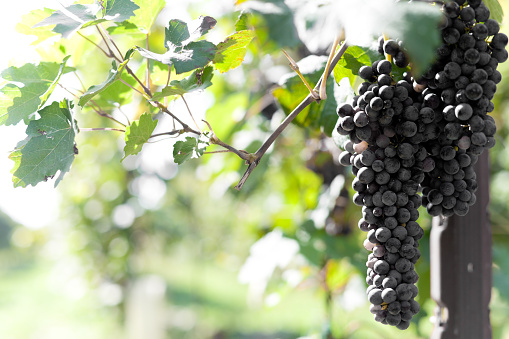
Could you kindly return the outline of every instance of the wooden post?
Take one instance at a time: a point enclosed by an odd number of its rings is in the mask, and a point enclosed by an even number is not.
[[[475,166],[479,188],[476,193],[477,201],[470,209],[469,213],[463,217],[455,216],[448,218],[437,217],[433,219],[430,242],[431,286],[431,296],[437,303],[435,311],[435,325],[430,339],[492,339],[492,334],[489,313],[489,304],[491,296],[492,280],[492,245],[491,230],[488,212],[489,194],[489,160],[488,151],[484,151]]]

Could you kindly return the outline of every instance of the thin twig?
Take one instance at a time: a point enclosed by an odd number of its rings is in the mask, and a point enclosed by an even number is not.
[[[104,53],[107,57],[111,57],[112,56],[96,43],[78,31],[77,34],[84,38],[86,40],[94,45]]]
[[[103,117],[105,117],[123,126],[124,127],[126,127],[127,126],[109,114],[105,112],[101,109],[99,105],[92,100],[90,100],[87,104],[99,115]]]
[[[105,44],[108,50],[108,53],[106,53],[107,56],[111,58],[113,58],[119,62],[121,62],[121,60],[115,55],[113,51],[110,47],[107,40],[101,31],[101,29],[96,24],[96,28]]]
[[[130,125],[131,125],[130,119],[129,118],[125,112],[124,113],[120,106],[116,108],[118,109],[118,111],[126,118],[127,122],[128,127]]]
[[[293,120],[301,111],[313,102],[319,102],[321,99],[317,99],[310,93],[284,120],[280,125],[256,152],[254,159],[249,165],[246,171],[234,189],[240,190],[249,176],[256,167],[267,150],[282,132]],[[330,68],[324,73],[315,87],[315,90],[319,88],[324,78],[328,77],[345,52],[348,46],[346,39],[330,63]]]
[[[151,89],[150,76],[150,60],[148,57],[146,61],[147,66],[146,73],[146,84],[147,88]],[[147,33],[146,36],[146,49],[149,50],[149,33]]]
[[[113,128],[80,128],[79,130],[84,132],[91,131],[113,131],[124,132],[125,134],[125,130],[121,129]]]
[[[146,94],[151,98],[152,98],[152,94],[149,88],[147,88],[144,84],[134,73],[129,66],[126,65],[125,68],[128,73],[138,82],[143,89]]]
[[[168,65],[168,75],[166,84],[166,88],[168,86],[170,81],[172,68],[171,65]]]
[[[254,158],[254,154],[251,154],[243,150],[238,150],[235,148],[221,141],[216,135],[213,130],[211,126],[207,121],[203,120],[206,123],[210,130],[212,134],[210,138],[210,142],[213,144],[219,145],[220,146],[235,154],[248,163],[252,163],[255,159]]]
[[[73,72],[80,83],[82,87],[84,93],[85,91],[86,93],[86,87],[85,87],[83,82],[75,70],[74,72]]]
[[[170,135],[181,134],[185,132],[185,130],[183,129],[179,130],[174,130],[167,132],[159,133],[151,135],[149,138],[152,138],[162,136]]]
[[[101,24],[98,24],[97,26],[100,32],[101,31],[104,33],[104,37],[102,34],[100,35],[104,38],[105,35],[108,39],[115,48],[119,54],[120,58],[119,63],[121,59],[123,62],[124,60],[124,58],[122,53],[116,44],[107,31],[103,28]],[[110,50],[114,55],[113,51]]]
[[[158,108],[162,111],[174,118],[183,128],[184,132],[190,132],[199,135],[202,133],[191,128],[186,124],[183,122],[170,111],[169,112],[168,108],[159,102],[155,100],[152,100],[148,102],[153,105],[153,106]]]
[[[184,95],[181,95],[181,97],[184,102],[191,117],[197,128],[197,129],[201,129],[200,128],[196,122],[193,116],[189,106],[187,102],[184,97]]]
[[[168,75],[166,85],[166,87],[168,87],[171,77],[171,72],[172,68],[171,65],[168,65]],[[168,106],[168,97],[165,97],[164,100],[165,106]],[[172,119],[173,129],[176,129],[175,123],[175,119]]]
[[[141,95],[143,96],[143,93],[134,87],[132,86],[121,78],[119,80],[125,85],[129,87],[133,90],[137,92]]]
[[[108,56],[115,59],[116,60],[120,63],[124,61],[122,54],[112,38],[109,36],[107,32],[104,32],[108,38],[108,39],[105,36],[101,30],[101,28],[97,27],[100,25],[96,25],[96,27],[103,40],[108,48],[109,54],[105,54]],[[126,65],[125,68],[128,73],[129,74],[138,82],[143,89],[146,94],[151,98],[152,94],[149,88],[147,88],[143,82],[138,78],[128,65]],[[108,40],[109,40],[111,44],[115,47],[120,55],[120,59],[118,58],[110,47],[108,43]]]
[[[58,83],[59,86],[66,91],[76,98],[79,99],[80,97],[74,93],[72,92],[67,88],[62,85],[63,84]]]

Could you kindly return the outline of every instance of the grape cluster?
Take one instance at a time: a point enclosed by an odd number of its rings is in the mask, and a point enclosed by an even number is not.
[[[508,58],[505,48],[508,37],[500,32],[498,22],[489,18],[489,9],[479,0],[457,0],[443,4],[444,21],[441,31],[443,43],[438,49],[436,61],[422,77],[416,79],[409,73],[404,73],[398,82],[392,73],[394,65],[401,68],[410,64],[402,41],[380,38],[378,51],[388,59],[374,61],[371,66],[362,66],[357,74],[365,81],[359,85],[353,102],[340,104],[337,109],[339,118],[335,129],[338,134],[348,136],[338,160],[343,166],[350,166],[355,177],[352,183],[355,194],[352,201],[362,207],[362,217],[357,227],[368,234],[363,246],[370,252],[367,263],[367,295],[376,321],[403,329],[408,328],[410,319],[419,311],[419,304],[414,300],[418,292],[416,285],[418,278],[414,265],[421,255],[418,241],[425,234],[417,222],[419,216],[418,207],[425,206],[429,214],[436,216],[465,215],[476,200],[476,174],[473,167],[483,150],[494,146],[495,121],[487,114],[495,109],[491,100],[501,79],[497,66]]]
[[[501,74],[497,69],[498,64],[507,61],[508,54],[505,48],[508,42],[508,37],[499,31],[500,27],[496,20],[490,19],[490,11],[481,0],[456,0],[443,5],[444,20],[441,30],[443,44],[437,49],[437,60],[422,77],[414,82],[414,86],[419,92],[422,88],[421,94],[423,102],[430,101],[429,106],[441,114],[442,118],[437,124],[438,137],[426,142],[425,146],[435,163],[435,168],[427,174],[422,184],[423,204],[432,216],[442,215],[447,217],[455,215],[465,216],[476,200],[475,192],[477,188],[476,175],[473,166],[484,149],[491,148],[496,144],[494,136],[496,129],[495,120],[487,114],[495,108],[491,101],[501,80]]]
[[[372,252],[368,257],[367,266],[368,299],[372,305],[370,310],[375,316],[375,320],[405,329],[409,326],[409,321],[419,310],[419,304],[414,300],[418,292],[416,285],[418,278],[414,265],[421,255],[418,241],[425,233],[416,221],[419,216],[418,208],[423,201],[418,194],[419,186],[425,178],[425,173],[431,160],[426,149],[419,143],[418,126],[429,123],[430,117],[421,108],[421,104],[413,101],[418,95],[407,78],[394,84],[391,76],[392,64],[388,60],[375,61],[371,67],[363,66],[359,71],[360,77],[367,80],[358,87],[359,95],[355,97],[352,104],[346,103],[338,106],[339,119],[336,132],[350,137],[344,144],[345,151],[340,154],[339,160],[342,165],[352,165],[352,171],[356,176],[351,185],[356,192],[353,198],[355,204],[362,206],[363,217],[358,225],[361,230],[368,233],[363,247]]]

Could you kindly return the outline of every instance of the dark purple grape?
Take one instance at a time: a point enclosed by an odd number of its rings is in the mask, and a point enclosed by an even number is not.
[[[475,12],[473,8],[469,7],[463,7],[465,8],[461,9],[460,14],[461,19],[466,22],[469,21],[473,20],[475,17]]]
[[[475,39],[479,40],[483,40],[487,38],[489,34],[488,33],[488,28],[486,25],[482,24],[479,23],[472,28],[472,31],[471,31]]]
[[[476,9],[475,7],[475,18],[477,22],[484,22],[489,19],[490,14],[490,10],[481,2],[481,6],[480,4]]]

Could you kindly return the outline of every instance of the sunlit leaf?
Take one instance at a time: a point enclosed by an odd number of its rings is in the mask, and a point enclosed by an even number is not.
[[[248,30],[249,29],[248,24],[248,13],[245,13],[243,10],[239,15],[235,24],[235,27],[236,31]]]
[[[345,78],[345,77],[349,79],[351,85],[353,86],[355,79],[360,68],[365,65],[371,65],[372,61],[369,56],[367,52],[363,48],[356,46],[349,46],[335,67],[333,71],[334,77],[338,83],[341,79]]]
[[[60,67],[57,75],[46,91],[40,98],[41,102],[39,105],[38,109],[40,109],[46,102],[49,97],[52,93],[58,83],[66,68],[66,64],[69,59],[71,56],[69,55],[64,58]]]
[[[70,109],[69,102],[65,101],[61,103],[55,102],[39,111],[40,119],[31,121],[26,130],[27,137],[9,157],[15,162],[14,167],[11,172],[13,175],[13,182],[15,187],[19,186],[23,187],[30,185],[34,186],[38,183],[54,177],[59,171],[60,173],[55,183],[55,187],[61,181],[66,172],[68,172],[77,153],[77,149],[74,142],[76,134],[77,128]]]
[[[150,113],[143,113],[138,121],[134,121],[131,125],[126,128],[125,136],[125,140],[126,144],[124,148],[124,159],[129,155],[134,155],[138,154],[141,150],[144,144],[148,141],[154,130],[157,125],[158,120],[152,120]]]
[[[33,35],[38,38],[30,45],[36,45],[49,38],[55,36],[50,27],[47,26],[34,28],[33,26],[49,16],[53,13],[53,10],[46,8],[34,10],[25,15],[22,16],[22,20],[16,25],[16,30],[20,33],[28,35]]]
[[[337,116],[335,112],[336,100],[335,102],[334,91],[335,81],[330,77],[328,78],[326,91],[328,99],[320,102],[320,104],[313,103],[302,110],[293,122],[300,126],[312,128],[318,130],[322,129],[327,135],[331,135]],[[273,94],[287,115],[310,93],[297,75],[295,73],[291,73],[281,79],[280,87],[274,90]],[[301,72],[312,86],[317,83],[324,70],[327,58],[323,56],[309,56],[298,62],[299,67]]]
[[[175,95],[183,95],[183,94],[198,90],[202,90],[212,85],[211,80],[213,76],[213,68],[209,66],[202,70],[201,69],[194,72],[189,76],[181,80],[173,80],[170,85],[162,89],[161,92],[154,93],[153,98],[154,100],[158,100],[165,97]]]
[[[204,40],[198,41],[194,41],[206,33],[215,26],[216,21],[213,17],[203,16],[187,24],[182,21],[174,19],[170,21],[168,26],[165,30],[165,45],[168,51],[163,54],[158,54],[140,47],[136,47],[140,54],[146,58],[152,59],[160,62],[164,64],[173,66],[177,74],[179,74],[197,69],[205,66],[214,59],[217,47],[212,43]]]
[[[254,31],[250,30],[244,30],[235,33],[227,37],[226,40],[218,44],[216,54],[214,60],[215,67],[222,73],[224,73],[239,66],[243,61],[247,51],[247,47],[254,37]]]
[[[122,72],[130,59],[128,58],[117,67],[115,60],[112,63],[112,68],[109,73],[107,78],[102,84],[92,86],[80,97],[79,104],[82,107],[87,104],[88,101],[98,94],[105,90],[114,83],[121,78]],[[133,56],[130,53],[129,56]]]
[[[268,0],[264,1],[246,1],[239,5],[240,9],[250,13],[255,14],[250,22],[254,27],[263,47],[271,50],[284,47],[292,47],[301,44],[294,23],[294,19],[292,11],[288,6],[284,0]]]
[[[146,34],[141,31],[140,30],[136,25],[128,21],[123,21],[125,22],[119,23],[115,26],[111,26],[107,28],[108,33],[111,35],[125,35],[129,36],[132,40],[142,40],[146,38]]]
[[[88,5],[75,4],[64,8],[66,9],[56,11],[48,17],[32,27],[36,28],[48,25],[55,25],[53,32],[62,34],[62,38],[68,38],[86,24],[97,19],[96,14],[101,8],[96,4]]]
[[[136,80],[132,77],[123,72],[121,78],[124,81],[116,81],[111,84],[105,88],[93,98],[94,103],[96,104],[104,110],[109,109],[115,108],[129,103],[132,101],[134,92],[132,88],[123,83],[124,82],[129,84],[134,87],[136,84]]]
[[[140,7],[134,12],[135,16],[128,21],[132,23],[138,27],[145,34],[149,32],[158,15],[163,8],[166,4],[165,0],[132,0]]]
[[[196,40],[207,33],[210,29],[214,28],[217,21],[213,18],[209,16],[200,16],[199,18],[188,23],[175,19],[170,20],[168,27],[165,28],[165,46],[169,49],[173,49],[177,47],[183,46],[191,42]]]
[[[138,46],[137,49],[141,55],[147,58],[155,60],[167,65],[172,65],[174,68],[177,74],[179,74],[203,67],[213,60],[216,52],[216,47],[213,43],[206,41],[199,41],[195,42],[192,42],[183,47],[172,48],[167,52],[163,54],[154,53]]]
[[[503,9],[498,0],[484,0],[484,4],[489,8],[490,12],[490,16],[491,18],[496,20],[500,23],[503,21],[504,15]]]
[[[130,0],[107,0],[103,2],[104,9],[103,12],[103,18],[109,21],[118,22],[122,22],[129,19],[130,17],[134,16],[134,11],[140,8],[139,6],[134,3]]]
[[[41,27],[49,25],[55,25],[53,32],[62,34],[62,38],[68,38],[80,29],[89,26],[98,24],[105,21],[120,22],[124,21],[134,15],[134,11],[139,7],[130,0],[110,0],[105,3],[105,7],[103,13],[103,19],[96,16],[101,8],[98,4],[75,4],[65,7],[61,10],[54,11],[51,15],[33,26],[33,28]]]
[[[18,68],[14,67],[10,67],[1,73],[1,77],[6,80],[15,83],[4,86],[0,91],[3,93],[0,108],[0,125],[12,125],[24,120],[28,125],[28,121],[33,118],[33,114],[44,104],[54,89],[62,74],[72,70],[64,67],[69,57],[66,57],[61,64],[56,63],[42,62],[36,65],[29,63]],[[23,87],[18,87],[18,83],[22,83]]]
[[[183,21],[176,19],[172,19],[169,23],[165,30],[165,44],[168,48],[168,43],[177,46],[182,46],[183,42],[190,38],[190,35],[187,24]]]

